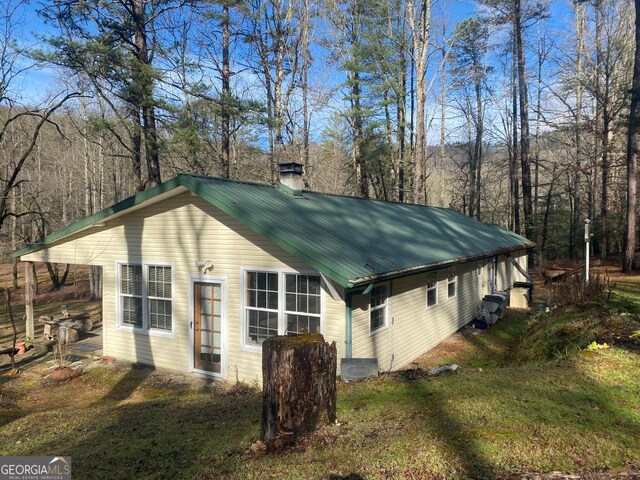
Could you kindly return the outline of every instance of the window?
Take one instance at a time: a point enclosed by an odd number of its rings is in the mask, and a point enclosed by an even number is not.
[[[285,306],[286,328],[286,335],[296,335],[304,333],[314,333],[320,331],[321,290],[319,276],[292,274],[285,274]]]
[[[172,307],[171,302],[171,267],[163,266],[148,266],[148,287],[147,291],[148,305],[149,327],[162,330],[171,330]]]
[[[172,272],[170,266],[148,265],[120,264],[118,269],[120,289],[119,296],[120,324],[138,329],[149,329],[163,331],[172,331]]]
[[[121,300],[122,310],[121,323],[139,328],[143,327],[142,296],[142,267],[139,265],[121,265],[120,275],[121,273]]]
[[[438,284],[436,280],[427,283],[427,308],[437,305],[438,301]]]
[[[260,345],[265,339],[278,334],[278,273],[254,272],[246,272],[246,286],[247,286],[245,303],[248,332],[248,343],[255,345]]]
[[[456,296],[457,292],[457,276],[452,273],[448,275],[447,282],[447,293],[448,299],[450,299]]]
[[[245,293],[244,307],[245,323],[245,344],[249,346],[259,346],[268,338],[281,334],[293,336],[305,333],[321,332],[321,281],[320,276],[307,274],[278,272],[244,271]]]
[[[385,327],[386,326],[387,306],[387,285],[382,285],[373,288],[370,295],[370,332],[372,333]]]

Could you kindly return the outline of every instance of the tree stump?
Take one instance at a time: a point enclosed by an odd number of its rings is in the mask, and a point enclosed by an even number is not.
[[[328,345],[321,334],[307,334],[295,337],[278,336],[266,340],[262,345],[263,387],[263,402],[260,439],[270,451],[292,443],[301,435],[315,430],[324,412],[327,422],[334,423],[336,418],[336,376],[337,354],[335,341]]]

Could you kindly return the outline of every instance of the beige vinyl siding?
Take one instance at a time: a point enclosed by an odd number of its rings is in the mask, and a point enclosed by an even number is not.
[[[190,276],[199,274],[196,265],[197,261],[210,260],[215,267],[208,276],[227,278],[227,337],[224,341],[227,349],[227,378],[231,380],[261,381],[261,353],[244,351],[241,344],[242,334],[241,330],[242,268],[275,268],[285,270],[309,270],[308,266],[264,237],[204,201],[200,197],[184,193],[109,221],[106,226],[96,227],[75,235],[44,250],[23,256],[22,260],[102,265],[104,274],[103,306],[104,324],[104,354],[120,360],[152,364],[158,367],[188,372],[190,363],[190,305],[189,292]],[[172,264],[175,289],[173,331],[170,337],[143,333],[134,333],[118,328],[116,320],[116,262]],[[323,322],[325,338],[329,341],[336,341],[339,355],[344,357],[344,301],[334,301],[325,289],[323,293]],[[343,289],[338,290],[343,297]]]
[[[512,255],[515,261],[520,265],[525,272],[528,272],[528,257],[526,251],[521,251],[523,252],[518,252]],[[513,266],[514,282],[524,282],[528,281],[527,278],[514,267]]]
[[[505,256],[499,256],[497,260],[497,268],[496,272],[497,278],[496,287],[498,291],[504,291],[511,287],[512,283],[512,276],[511,271],[513,267],[510,263]]]
[[[395,280],[389,284],[391,295],[389,301],[388,328],[374,334],[369,334],[368,296],[354,296],[353,309],[353,357],[378,358],[379,369],[383,371],[398,369],[406,365],[442,341],[470,321],[478,311],[483,293],[483,276],[477,276],[477,262],[470,262],[454,269],[457,274],[457,295],[451,299],[447,299],[447,279],[449,270],[409,276]],[[438,287],[438,305],[426,308],[426,283],[437,277]]]
[[[387,326],[373,333],[370,332],[370,313],[369,309],[370,295],[354,295],[352,298],[352,354],[353,358],[378,358],[378,366],[380,370],[389,370],[390,359],[393,351],[393,339],[391,327],[392,317],[391,308],[391,297],[387,301]],[[391,282],[386,282],[388,294],[392,296]]]
[[[405,366],[471,321],[480,309],[483,296],[489,292],[488,269],[487,265],[491,258],[459,265],[454,270],[457,274],[457,295],[453,298],[447,299],[447,280],[450,270],[443,270],[404,277],[388,283],[390,294],[388,302],[388,327],[371,335],[369,331],[369,295],[355,295],[353,299],[353,357],[358,358],[377,358],[380,371],[394,370]],[[498,288],[512,287],[513,281],[525,281],[524,277],[510,263],[505,257],[499,257],[497,270]],[[438,284],[438,305],[426,308],[426,284],[436,279]],[[514,257],[526,271],[527,263],[526,251],[514,253]]]
[[[527,281],[526,279],[509,260],[506,256],[498,256],[497,281],[497,287],[498,291],[505,291],[511,288],[514,282],[522,281]],[[513,259],[527,272],[527,257],[526,250],[512,254]]]

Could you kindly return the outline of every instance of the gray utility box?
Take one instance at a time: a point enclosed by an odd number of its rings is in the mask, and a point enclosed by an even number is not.
[[[344,380],[353,380],[378,375],[378,364],[376,358],[343,358],[341,361],[341,375]]]

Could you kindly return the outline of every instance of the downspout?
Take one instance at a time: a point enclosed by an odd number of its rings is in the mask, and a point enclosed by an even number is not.
[[[355,292],[347,287],[345,295],[345,304],[346,308],[345,313],[345,358],[352,358],[352,326],[353,318],[352,299]],[[357,293],[363,295],[369,294],[373,288],[373,282],[368,284],[362,292],[358,291]]]
[[[345,358],[352,358],[352,299],[353,293],[349,290],[347,290],[345,296],[345,303],[346,307],[345,314]]]

